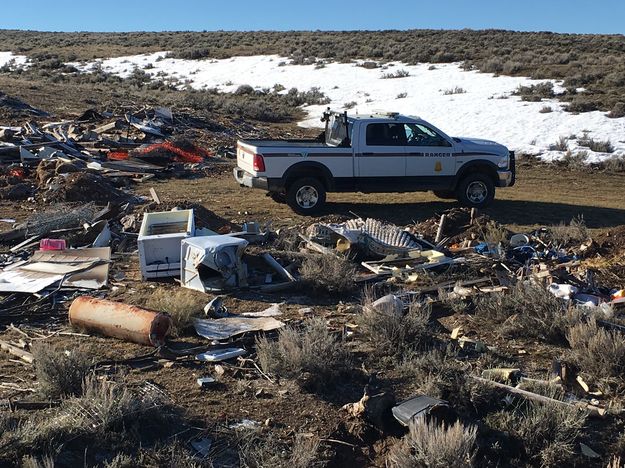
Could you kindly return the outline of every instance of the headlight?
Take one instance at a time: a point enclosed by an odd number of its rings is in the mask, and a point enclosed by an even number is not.
[[[509,158],[508,156],[504,156],[499,160],[498,165],[499,168],[503,168],[504,169],[508,167],[509,163]]]

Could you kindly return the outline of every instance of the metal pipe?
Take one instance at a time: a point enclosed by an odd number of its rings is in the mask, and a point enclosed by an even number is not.
[[[104,335],[145,345],[161,346],[165,344],[165,338],[171,329],[172,323],[170,316],[166,314],[151,311],[134,306],[87,296],[81,296],[74,300],[69,309],[69,321],[73,326]]]

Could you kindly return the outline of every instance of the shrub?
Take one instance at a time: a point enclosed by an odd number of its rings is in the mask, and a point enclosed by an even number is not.
[[[402,78],[410,76],[410,72],[404,69],[400,69],[393,72],[383,74],[381,78],[384,79],[393,79]]]
[[[323,291],[329,293],[343,294],[353,291],[355,287],[354,276],[356,272],[356,268],[352,262],[343,258],[325,254],[311,254],[305,257],[299,270],[302,285],[316,291]]]
[[[587,131],[585,131],[582,137],[577,140],[578,144],[581,146],[587,147],[591,150],[597,152],[602,152],[611,153],[615,150],[609,140],[603,141],[595,140],[589,136]]]
[[[407,97],[407,93],[405,92],[401,92],[403,93],[399,93],[396,98],[398,99],[402,99]]]
[[[566,466],[571,464],[575,456],[576,442],[581,434],[585,420],[585,414],[574,408],[556,404],[540,404],[533,402],[517,406],[513,411],[501,411],[488,415],[485,422],[492,428],[509,433],[522,444],[525,458],[533,464],[547,467],[554,466]]]
[[[625,369],[625,340],[622,334],[616,331],[608,331],[598,326],[593,317],[586,323],[580,323],[572,327],[568,332],[566,336],[571,348],[571,359],[586,373],[596,380],[605,383],[609,383],[622,376]]]
[[[619,102],[615,103],[611,110],[607,115],[608,117],[613,118],[618,118],[625,117],[625,103],[623,102]]]
[[[289,379],[301,379],[300,383],[305,387],[320,388],[330,386],[336,382],[341,374],[345,373],[348,367],[348,355],[344,349],[341,341],[328,331],[325,323],[322,319],[317,318],[306,321],[301,331],[291,326],[283,328],[279,332],[277,341],[270,341],[265,335],[256,340],[256,351],[260,365],[264,372]]]
[[[514,337],[523,336],[535,338],[541,338],[555,344],[563,342],[569,326],[579,321],[579,311],[571,308],[567,309],[564,302],[540,286],[532,285],[524,286],[520,285],[510,289],[508,294],[492,294],[476,299],[476,319],[483,323],[500,324],[499,333],[505,336]]]
[[[574,153],[568,149],[564,156],[560,162],[565,166],[571,168],[582,169],[587,167],[586,161],[588,156],[587,151],[578,151]]]
[[[576,113],[581,113],[594,111],[598,109],[597,104],[593,101],[585,97],[574,97],[571,101],[564,109],[569,112]]]
[[[377,62],[371,61],[364,61],[366,62],[358,63],[357,66],[367,69],[374,69],[379,67],[379,65]]]
[[[422,420],[410,424],[409,433],[399,442],[393,446],[387,458],[388,466],[400,468],[411,468],[417,466],[433,468],[462,467],[472,467],[475,455],[474,447],[477,433],[477,427],[473,426],[466,427],[459,421],[450,426],[434,422]]]
[[[539,113],[550,113],[554,110],[550,107],[552,106],[543,106],[539,111]]]
[[[460,94],[466,93],[466,91],[462,88],[458,86],[456,86],[453,88],[447,89],[443,91],[443,95],[447,95]]]
[[[357,104],[358,103],[354,101],[350,101],[343,104],[343,108],[347,110],[354,108]]]
[[[235,90],[234,94],[237,95],[247,95],[252,94],[254,93],[254,89],[251,85],[245,84],[240,86]]]
[[[560,246],[564,246],[568,245],[581,243],[589,238],[588,230],[583,217],[579,216],[572,219],[568,225],[563,223],[548,227],[548,231],[550,239]]]
[[[552,98],[554,95],[552,82],[543,82],[545,83],[533,84],[529,86],[520,85],[514,93],[512,94],[520,96],[523,101],[540,101],[544,98]]]
[[[549,146],[549,149],[553,151],[567,151],[568,149],[568,140],[565,136],[561,136],[556,143]]]
[[[206,295],[195,291],[184,288],[177,288],[173,290],[167,288],[159,287],[151,292],[145,303],[145,307],[154,310],[168,313],[172,318],[174,334],[180,334],[186,328],[192,325],[193,317],[201,314],[207,301]]]
[[[601,167],[607,171],[614,172],[625,172],[625,156],[620,156],[618,157],[612,157],[602,162]]]
[[[489,220],[486,225],[482,231],[482,239],[489,244],[493,245],[497,245],[501,243],[507,243],[510,236],[510,231],[500,224],[494,221]]]
[[[32,350],[34,358],[35,372],[39,385],[38,390],[46,398],[53,399],[81,394],[83,387],[83,383],[89,371],[89,360],[80,350],[76,349],[67,352],[53,347],[47,343],[40,341],[34,343]]]
[[[416,302],[409,304],[408,311],[404,314],[372,307],[373,300],[369,292],[365,297],[362,313],[357,317],[357,322],[364,336],[374,344],[376,354],[383,355],[401,356],[412,350],[426,349],[432,342],[432,337],[428,329],[431,310],[429,306]]]

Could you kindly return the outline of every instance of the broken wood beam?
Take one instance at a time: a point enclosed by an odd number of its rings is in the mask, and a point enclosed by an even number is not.
[[[477,381],[494,386],[515,394],[520,395],[530,400],[545,404],[553,404],[570,407],[572,409],[581,409],[589,412],[589,414],[593,416],[604,417],[607,412],[605,408],[601,408],[584,402],[570,403],[558,400],[515,387],[507,385],[477,376],[470,375],[471,378]]]
[[[447,215],[443,214],[440,219],[440,220],[437,232],[435,239],[435,244],[438,244],[437,245],[441,242],[444,230],[446,220],[446,216]]]
[[[0,349],[4,350],[13,355],[20,358],[24,361],[32,364],[34,362],[34,358],[31,353],[26,351],[3,340],[0,340]]]

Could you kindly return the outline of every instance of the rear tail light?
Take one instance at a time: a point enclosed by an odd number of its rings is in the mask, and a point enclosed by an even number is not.
[[[254,154],[253,159],[253,167],[254,171],[259,172],[264,172],[265,170],[265,166],[263,156],[258,154]]]

